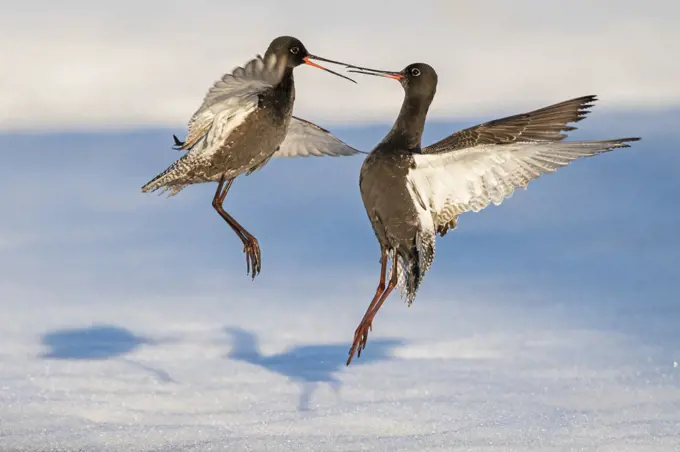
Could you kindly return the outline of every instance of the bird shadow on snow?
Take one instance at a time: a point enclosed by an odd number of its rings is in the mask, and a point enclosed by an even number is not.
[[[41,341],[48,350],[39,356],[44,359],[98,361],[114,359],[119,359],[126,363],[150,373],[159,381],[169,383],[175,382],[167,372],[124,357],[144,345],[153,345],[159,342],[144,337],[138,336],[127,329],[110,325],[93,325],[89,327],[57,330],[43,334]]]
[[[301,390],[298,406],[298,411],[308,411],[311,397],[317,386],[321,383],[326,383],[338,394],[343,382],[338,378],[338,374],[346,368],[345,364],[350,345],[345,343],[327,344],[316,344],[293,347],[281,353],[270,355],[263,355],[260,351],[258,337],[253,333],[237,327],[225,327],[225,332],[230,336],[232,348],[226,357],[230,359],[244,362],[261,367],[286,377],[300,384]],[[369,346],[363,351],[360,359],[356,359],[352,362],[352,366],[369,364],[393,359],[391,355],[391,351],[405,342],[395,339],[372,339]]]

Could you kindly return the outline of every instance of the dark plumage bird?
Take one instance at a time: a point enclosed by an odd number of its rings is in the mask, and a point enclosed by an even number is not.
[[[190,184],[209,182],[219,182],[212,203],[213,207],[234,231],[243,243],[248,272],[254,278],[261,270],[261,255],[258,240],[223,209],[223,202],[235,178],[244,173],[248,175],[262,167],[273,157],[318,156],[343,156],[355,154],[359,152],[316,125],[292,115],[295,93],[293,69],[303,64],[318,68],[355,82],[349,78],[314,63],[312,59],[338,64],[345,64],[312,55],[297,38],[283,36],[272,40],[263,58],[259,56],[242,67],[238,67],[218,80],[207,93],[202,104],[189,121],[186,141],[173,137],[177,149],[189,151],[168,168],[142,187],[143,193],[161,189],[173,196]]]
[[[459,131],[427,147],[421,147],[421,139],[427,112],[436,92],[437,74],[431,66],[416,62],[397,72],[383,71],[354,67],[350,72],[381,76],[398,80],[404,89],[405,96],[399,115],[389,133],[366,157],[360,172],[360,190],[365,207],[381,249],[381,268],[380,281],[374,297],[356,331],[347,364],[365,348],[374,317],[392,290],[399,285],[409,305],[414,301],[418,288],[434,259],[436,234],[442,236],[455,227],[459,215],[470,211],[477,212],[492,203],[498,205],[518,188],[525,188],[530,181],[560,168],[581,157],[589,157],[615,149],[629,147],[627,143],[641,138],[625,138],[597,141],[564,141],[565,132],[576,129],[566,125],[584,119],[596,96],[584,96],[526,113],[495,120]],[[388,260],[392,262],[389,282],[385,286]]]

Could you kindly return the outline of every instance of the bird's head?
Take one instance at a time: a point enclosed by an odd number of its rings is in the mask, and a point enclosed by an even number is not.
[[[323,70],[356,83],[355,81],[350,78],[331,70],[316,63],[310,60],[316,60],[330,63],[343,65],[347,66],[347,64],[310,54],[304,45],[299,39],[289,36],[280,36],[271,42],[265,54],[265,57],[272,54],[276,55],[277,59],[285,61],[287,68],[291,69],[304,64]]]
[[[429,65],[425,63],[414,63],[410,64],[400,71],[387,71],[353,66],[349,66],[349,72],[384,77],[398,80],[404,89],[407,96],[431,98],[435,95],[438,79],[436,71]]]

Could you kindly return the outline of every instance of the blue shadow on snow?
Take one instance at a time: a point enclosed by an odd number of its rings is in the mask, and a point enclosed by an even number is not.
[[[133,352],[143,345],[154,344],[158,342],[136,335],[127,329],[109,325],[93,325],[88,327],[57,330],[43,334],[41,343],[49,349],[40,356],[45,359],[68,360],[105,360],[119,358],[126,363],[150,373],[158,380],[162,382],[175,382],[166,371],[149,366],[136,361],[125,358],[125,355]]]
[[[345,343],[333,344],[320,344],[297,346],[278,354],[270,355],[262,355],[259,349],[259,341],[254,333],[236,327],[226,327],[225,332],[230,336],[232,348],[226,357],[261,367],[284,376],[299,383],[302,387],[302,391],[298,405],[299,411],[307,411],[312,394],[319,383],[327,383],[337,394],[342,384],[337,374],[346,369],[345,363],[347,358],[350,345]],[[393,339],[371,339],[359,359],[355,358],[352,362],[351,367],[385,361],[392,359],[390,352],[395,348],[403,344],[403,340]]]
[[[107,325],[94,325],[89,327],[59,330],[47,333],[42,336],[42,344],[50,349],[41,357],[52,359],[90,360],[103,360],[118,357],[133,352],[140,346],[152,342],[144,338],[137,336],[128,330],[123,328]]]

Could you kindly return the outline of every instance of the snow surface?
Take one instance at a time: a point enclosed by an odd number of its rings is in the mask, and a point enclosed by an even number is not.
[[[379,254],[355,185],[360,159],[277,162],[235,185],[227,204],[239,220],[257,234],[262,248],[263,270],[253,283],[248,279],[239,242],[209,207],[214,186],[195,187],[172,199],[139,194],[139,187],[174,157],[169,132],[131,134],[3,137],[3,145],[16,151],[9,166],[0,166],[0,429],[0,451],[225,451],[646,451],[680,451],[680,388],[679,281],[677,151],[669,144],[665,154],[654,150],[678,140],[644,141],[636,151],[596,160],[546,179],[499,207],[462,219],[457,230],[437,242],[437,257],[411,309],[393,295],[378,314],[364,356],[344,367],[353,332],[376,288]],[[377,129],[366,140],[364,148],[384,134]]]
[[[535,450],[671,451],[680,448],[680,373],[662,347],[644,346],[625,334],[571,326],[568,318],[577,310],[518,301],[500,303],[465,294],[454,299],[418,299],[410,309],[394,297],[378,317],[365,354],[347,369],[344,364],[353,328],[362,311],[360,291],[319,301],[319,294],[294,302],[279,303],[273,293],[268,299],[224,296],[218,291],[170,298],[62,300],[47,294],[38,302],[11,302],[2,318],[0,389],[0,439],[3,450],[471,450],[490,451]]]

